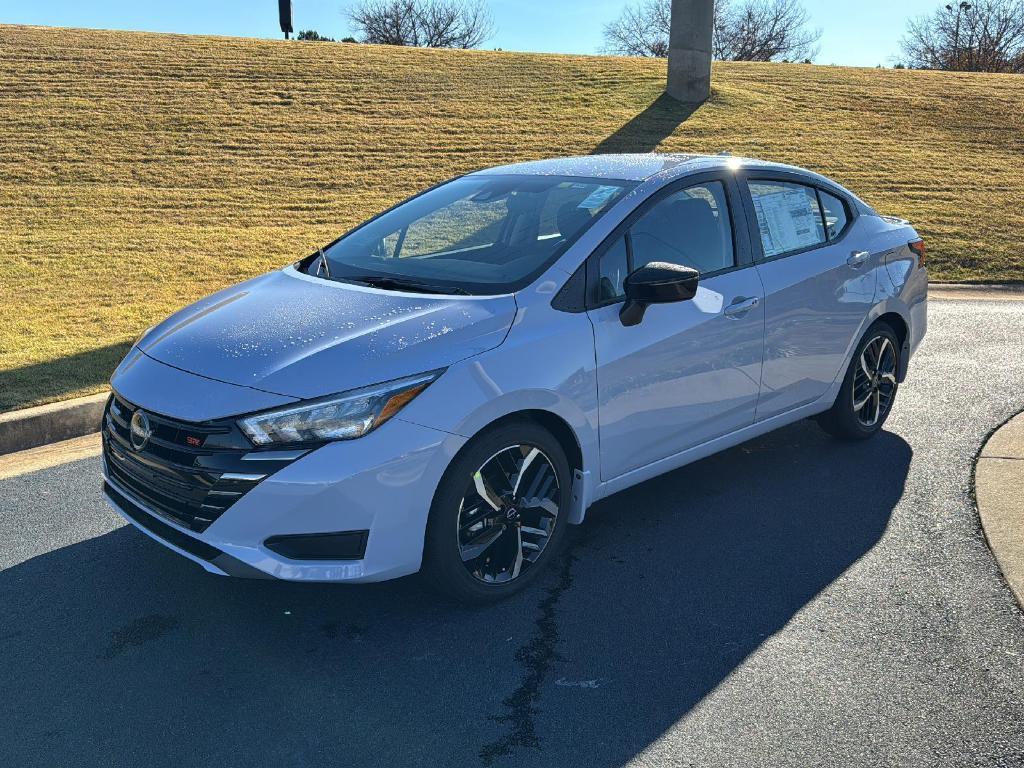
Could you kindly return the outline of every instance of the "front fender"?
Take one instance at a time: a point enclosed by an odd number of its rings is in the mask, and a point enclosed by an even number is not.
[[[402,411],[401,419],[471,439],[497,420],[525,411],[542,411],[561,419],[571,430],[579,447],[583,463],[579,504],[585,509],[586,499],[591,497],[593,478],[599,477],[597,390],[592,325],[585,313],[573,314],[536,306],[518,318],[504,344],[497,348],[453,365],[432,385]]]

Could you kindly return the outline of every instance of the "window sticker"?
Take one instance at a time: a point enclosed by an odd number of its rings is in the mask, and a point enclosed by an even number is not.
[[[765,253],[768,257],[813,246],[822,242],[819,233],[821,220],[811,207],[809,199],[803,189],[785,189],[778,192],[753,198]]]
[[[599,186],[589,195],[584,200],[579,203],[578,208],[590,210],[592,212],[606,203],[620,188],[616,186]]]

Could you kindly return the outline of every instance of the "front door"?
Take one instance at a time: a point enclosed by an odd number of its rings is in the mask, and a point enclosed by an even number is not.
[[[634,215],[604,251],[595,254],[597,306],[588,312],[594,327],[599,398],[599,430],[602,480],[607,481],[753,423],[760,384],[763,338],[763,286],[750,262],[746,233],[735,229],[731,212],[738,209],[738,191],[733,180],[715,178],[669,188]],[[628,273],[652,261],[690,265],[702,273],[696,298],[678,303],[649,306],[641,324],[626,328],[619,319],[623,298],[622,283]]]

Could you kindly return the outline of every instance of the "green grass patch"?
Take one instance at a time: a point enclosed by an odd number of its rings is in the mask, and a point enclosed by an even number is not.
[[[459,51],[0,26],[0,411],[98,390],[122,351],[143,329],[180,307],[222,286],[294,260],[371,214],[432,182],[477,168],[524,159],[599,151],[724,151],[802,165],[837,178],[883,212],[908,218],[928,237],[932,277],[944,280],[1000,281],[1024,279],[1024,205],[1024,77],[766,64],[715,64],[713,100],[692,115],[660,95],[665,62],[616,58]]]

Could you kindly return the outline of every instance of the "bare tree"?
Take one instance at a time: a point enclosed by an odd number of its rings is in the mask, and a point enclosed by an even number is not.
[[[494,34],[494,27],[491,13],[483,0],[362,0],[347,10],[350,21],[365,42],[370,43],[439,48],[475,48]]]
[[[1024,0],[972,0],[972,2],[955,2],[945,6],[928,15],[910,21],[901,45],[908,65],[913,68],[964,71],[1024,73]]]
[[[818,43],[822,34],[821,29],[810,28],[810,16],[799,0],[744,0],[740,2],[727,2],[720,0],[716,5],[715,33],[713,45],[715,58],[722,60],[743,61],[812,60],[819,52]]]
[[[715,4],[713,48],[715,59],[743,61],[801,60],[814,58],[822,31],[809,28],[809,16],[799,0],[717,0]],[[642,0],[624,9],[619,18],[604,27],[604,51],[610,53],[633,56],[664,57],[668,55],[671,20],[671,0]]]
[[[669,49],[669,38],[671,15],[671,0],[642,0],[637,3],[626,7],[618,19],[605,25],[603,51],[619,55],[647,57],[667,57]]]

